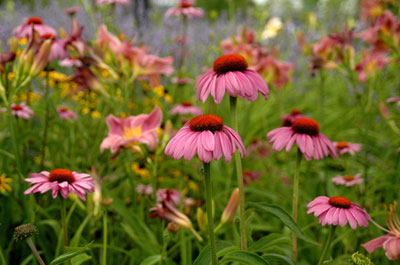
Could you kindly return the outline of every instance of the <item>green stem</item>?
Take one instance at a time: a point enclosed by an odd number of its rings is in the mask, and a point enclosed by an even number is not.
[[[325,256],[329,249],[331,244],[332,240],[336,227],[336,226],[331,225],[330,228],[327,240],[325,244],[319,260],[318,265],[324,264],[323,263]]]
[[[235,159],[237,177],[239,192],[239,201],[240,219],[240,223],[241,245],[241,249],[246,251],[247,247],[246,239],[245,222],[245,199],[243,179],[243,175],[242,164],[240,154],[238,150],[234,153]],[[230,97],[230,105],[233,128],[239,134],[238,128],[237,109],[237,97]]]
[[[107,211],[104,211],[103,214],[103,261],[102,265],[106,265],[107,263],[107,237],[108,233],[107,216]]]
[[[298,206],[299,186],[299,177],[302,154],[299,148],[297,150],[296,166],[293,181],[293,196],[292,211],[292,215],[293,219],[297,224]],[[296,262],[298,257],[297,242],[297,238],[295,234],[293,232],[292,236],[293,246],[292,244],[293,256],[293,257]]]
[[[68,240],[67,229],[66,216],[65,199],[63,197],[59,197],[61,198],[61,218],[63,229],[64,246],[64,250],[65,252],[65,247],[68,246]]]
[[[187,255],[187,248],[185,232],[187,232],[184,229],[180,229],[180,245],[181,263],[182,265],[186,265],[188,264]]]
[[[204,180],[206,200],[206,204],[208,223],[209,239],[211,251],[212,259],[212,265],[217,265],[216,247],[214,231],[214,228],[212,212],[212,191],[210,175],[210,164],[208,163],[204,163]]]
[[[224,223],[220,222],[214,230],[214,233],[216,233],[223,227]]]
[[[26,239],[26,241],[33,253],[40,265],[45,265],[44,261],[43,261],[38,252],[31,238],[30,237]]]
[[[49,80],[49,74],[50,73],[46,72],[46,78],[45,95],[44,99],[46,105],[44,127],[42,143],[42,153],[40,165],[40,170],[42,170],[44,169],[44,165],[46,152],[47,140],[49,124],[50,111],[49,104]]]

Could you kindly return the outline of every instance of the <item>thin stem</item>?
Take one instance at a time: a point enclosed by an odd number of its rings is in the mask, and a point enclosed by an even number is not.
[[[194,228],[191,228],[190,230],[194,236],[195,236],[198,241],[203,242],[203,239],[202,238]]]
[[[214,233],[216,233],[223,227],[224,223],[220,222],[214,230]]]
[[[180,248],[181,260],[181,264],[186,265],[188,264],[187,255],[187,249],[185,232],[187,232],[183,229],[180,229]]]
[[[235,159],[237,177],[239,192],[239,201],[240,219],[240,223],[241,245],[241,249],[246,251],[247,247],[246,239],[245,220],[245,199],[243,179],[243,175],[242,164],[240,154],[238,150],[234,153]],[[237,97],[230,97],[230,105],[232,121],[233,125],[233,129],[238,133],[238,129],[237,108]]]
[[[44,166],[45,157],[46,153],[47,139],[49,124],[50,111],[49,104],[49,74],[47,70],[46,72],[46,77],[45,94],[45,98],[44,98],[46,106],[45,115],[44,127],[42,143],[42,153],[40,165],[40,170],[43,170]]]
[[[68,246],[68,241],[67,228],[66,217],[65,200],[62,196],[61,199],[61,218],[63,229],[64,246],[64,250],[65,252],[65,247]]]
[[[40,265],[45,265],[44,261],[43,261],[38,252],[31,238],[30,237],[26,239],[26,241],[33,253]]]
[[[106,265],[107,263],[107,238],[108,232],[107,215],[107,211],[104,211],[103,214],[103,261],[102,265]]]
[[[212,191],[210,175],[210,164],[208,163],[204,163],[204,179],[205,189],[206,205],[208,222],[209,240],[211,249],[212,261],[212,265],[217,265],[216,247],[214,231],[214,228],[212,212]]]
[[[298,203],[299,183],[299,177],[302,154],[299,148],[297,150],[296,165],[295,172],[293,180],[293,196],[292,211],[292,215],[293,219],[297,224],[298,207]],[[295,234],[293,232],[292,237],[292,245],[293,257],[296,262],[298,258],[297,242],[297,238]]]
[[[325,256],[329,249],[331,244],[332,240],[336,227],[336,226],[331,225],[330,228],[327,240],[325,244],[319,260],[318,265],[321,265],[323,263]]]

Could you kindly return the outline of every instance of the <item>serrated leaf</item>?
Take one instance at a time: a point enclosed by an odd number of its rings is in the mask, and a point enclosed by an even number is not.
[[[284,265],[296,265],[294,261],[288,257],[282,255],[271,253],[266,253],[268,254],[264,254],[263,257],[264,259],[270,262],[276,262],[277,264]]]
[[[203,248],[194,262],[193,265],[209,265],[211,262],[211,250],[210,245],[207,245],[207,246]],[[234,245],[230,242],[224,241],[217,241],[216,244],[216,249],[217,253],[225,249],[233,246]]]
[[[249,252],[245,251],[235,251],[230,253],[229,253],[223,257],[219,264],[221,265],[230,262],[240,262],[247,265],[270,265],[270,263],[265,260],[261,257],[254,253]]]
[[[311,244],[315,245],[319,245],[318,243],[311,239],[302,232],[293,219],[287,212],[280,207],[276,205],[268,204],[264,203],[260,202],[262,203],[249,203],[249,205],[254,207],[263,212],[271,214],[278,218],[290,229],[294,232],[298,238]]]
[[[280,234],[272,233],[274,234],[271,234],[261,238],[249,246],[248,250],[254,252],[262,252],[271,247],[277,245],[289,244],[289,239]]]

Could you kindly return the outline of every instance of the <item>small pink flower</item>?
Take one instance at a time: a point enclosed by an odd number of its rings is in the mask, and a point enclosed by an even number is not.
[[[307,205],[308,209],[306,214],[314,213],[315,218],[319,216],[319,223],[323,226],[328,225],[338,225],[338,224],[342,227],[349,222],[350,226],[354,231],[358,225],[368,227],[368,221],[372,218],[357,204],[353,203],[346,198],[342,197],[333,197],[319,196]]]
[[[201,8],[197,8],[193,7],[193,2],[189,0],[181,0],[179,6],[180,7],[176,7],[170,8],[166,11],[165,16],[165,17],[178,16],[184,16],[188,18],[194,18],[196,17],[201,18],[204,16],[204,12]]]
[[[394,97],[389,98],[385,101],[389,103],[393,102],[396,102],[398,107],[399,105],[400,107],[400,97],[396,96]]]
[[[196,153],[197,153],[200,160],[206,163],[210,162],[212,158],[219,160],[224,154],[226,162],[230,162],[236,148],[240,151],[242,158],[245,153],[245,148],[239,135],[233,130],[223,124],[223,120],[218,116],[208,114],[210,115],[201,115],[196,117],[182,127],[166,146],[165,154],[174,158],[175,159],[179,159],[182,157],[188,161],[192,159]]]
[[[339,176],[332,178],[332,182],[333,182],[338,185],[344,185],[348,187],[358,184],[362,183],[364,180],[365,179],[361,178],[361,174],[359,173],[353,176],[351,175]]]
[[[59,107],[58,106],[57,111],[61,119],[65,120],[70,119],[76,120],[77,119],[77,115],[76,113],[72,111],[67,108],[63,107]]]
[[[187,78],[183,77],[183,78],[174,77],[173,79],[172,77],[172,83],[176,84],[183,85],[187,84],[192,83],[193,80],[191,78]]]
[[[74,7],[65,8],[64,11],[65,14],[72,16],[79,12],[80,12],[81,8],[80,6],[72,6]]]
[[[267,137],[272,145],[272,149],[276,151],[281,151],[286,145],[286,152],[289,152],[295,142],[300,150],[308,161],[313,158],[317,160],[322,159],[330,153],[333,158],[337,158],[337,153],[335,148],[331,141],[324,135],[320,131],[319,123],[312,119],[303,117],[296,119],[290,127],[281,127],[268,132]]]
[[[339,142],[335,142],[333,143],[338,153],[339,152],[341,154],[349,153],[352,155],[356,154],[355,153],[355,152],[359,152],[361,148],[361,144],[347,142],[345,141],[341,141]]]
[[[388,57],[387,59],[387,51],[382,50],[378,49],[371,49],[370,51],[366,52],[363,53],[363,58],[361,62],[360,63],[356,65],[355,69],[358,73],[358,77],[360,82],[364,82],[368,79],[366,78],[373,75],[378,71],[376,70],[381,69],[384,68],[390,61]]]
[[[196,85],[196,98],[203,103],[206,101],[210,93],[214,99],[215,103],[220,104],[226,92],[233,97],[241,97],[245,99],[254,101],[257,100],[258,92],[260,92],[266,100],[269,94],[269,90],[267,85],[263,78],[258,73],[253,70],[248,69],[248,65],[244,57],[238,54],[232,54],[230,55],[225,55],[218,58],[214,63],[213,68],[199,78]]]
[[[177,105],[174,106],[171,111],[171,114],[175,115],[176,114],[185,115],[189,114],[196,115],[194,116],[200,115],[203,113],[201,108],[194,106],[193,105],[190,101],[185,101],[187,102],[182,102],[181,104]]]
[[[194,229],[193,228],[192,222],[190,220],[187,216],[179,211],[176,207],[172,201],[165,201],[161,203],[157,203],[156,206],[150,209],[150,212],[154,212],[150,215],[150,219],[151,218],[159,217],[178,224],[181,226],[190,230]]]
[[[63,198],[67,198],[70,192],[77,194],[85,202],[85,194],[94,191],[94,181],[92,177],[88,174],[73,172],[69,170],[63,169],[55,169],[50,172],[44,171],[31,174],[30,178],[26,178],[25,181],[33,184],[34,185],[23,193],[26,194],[32,194],[38,192],[43,193],[49,190],[53,191],[52,192],[52,197],[56,198],[59,190]]]
[[[290,127],[294,121],[298,118],[300,118],[304,117],[301,113],[301,111],[296,109],[294,109],[290,114],[286,114],[282,116],[282,126],[286,127]]]
[[[171,201],[172,202],[176,205],[178,205],[180,201],[180,194],[177,190],[171,189],[158,189],[157,192],[157,202]]]
[[[49,63],[50,62],[56,59],[61,60],[67,58],[69,52],[67,49],[66,44],[66,40],[57,40],[56,36],[52,34],[48,33],[40,36],[43,40],[47,39],[51,39],[52,40],[50,52],[48,59]]]
[[[270,146],[268,142],[264,140],[262,140],[257,137],[255,137],[247,149],[247,153],[248,157],[251,153],[255,152],[258,157],[259,155],[259,158],[263,158],[267,157],[270,153]]]
[[[19,39],[24,38],[30,39],[31,38],[33,34],[33,30],[37,31],[40,37],[41,36],[45,34],[49,34],[56,35],[56,30],[49,26],[43,23],[42,19],[38,17],[31,17],[27,19],[25,23],[21,25],[14,29],[13,34],[17,38]]]
[[[83,65],[81,61],[77,58],[71,57],[70,58],[66,58],[62,60],[59,61],[59,65],[61,66],[68,67],[76,66],[74,67],[81,67]]]
[[[396,208],[397,204],[395,201],[390,207],[389,219],[386,219],[387,226],[389,230],[378,227],[388,233],[387,234],[372,240],[362,245],[369,254],[382,247],[383,247],[385,251],[386,255],[389,260],[395,260],[400,258],[400,221],[397,216],[396,212]]]
[[[139,194],[144,195],[149,195],[153,194],[153,187],[150,185],[138,184],[136,188],[136,190]]]
[[[34,114],[33,110],[29,107],[27,106],[25,102],[23,102],[19,104],[13,103],[11,104],[12,114],[15,116],[26,119],[30,119],[33,114]],[[1,107],[0,112],[4,112],[7,111],[7,108],[2,108]]]
[[[252,181],[256,181],[262,176],[262,172],[258,171],[252,171],[247,169],[243,171],[244,183],[245,186],[249,185],[249,182]]]
[[[109,115],[106,120],[109,128],[109,135],[102,141],[100,148],[102,153],[106,148],[110,148],[113,154],[123,147],[132,147],[139,144],[146,144],[151,150],[155,150],[158,140],[156,130],[160,127],[162,119],[162,111],[156,106],[151,114],[141,114],[137,116],[133,116],[126,118],[118,118],[112,115]]]
[[[130,4],[130,0],[97,0],[97,5],[112,4],[128,5]]]

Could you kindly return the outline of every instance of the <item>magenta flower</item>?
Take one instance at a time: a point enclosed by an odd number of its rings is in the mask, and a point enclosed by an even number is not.
[[[58,106],[57,111],[61,119],[65,120],[70,119],[76,120],[77,119],[77,115],[76,113],[72,111],[67,108],[63,107],[59,107]]]
[[[244,181],[244,185],[249,185],[249,182],[252,181],[256,181],[262,176],[262,172],[258,171],[253,171],[246,169],[243,172]]]
[[[290,114],[286,114],[282,116],[282,126],[286,127],[290,127],[294,121],[298,118],[300,118],[304,117],[301,113],[301,111],[297,109],[294,109]]]
[[[29,107],[27,106],[25,102],[23,102],[19,104],[13,103],[11,104],[12,114],[15,116],[25,119],[30,119],[33,114],[34,114],[33,110]],[[7,108],[2,108],[1,107],[0,112],[4,112],[7,111]]]
[[[59,64],[60,66],[69,67],[73,67],[73,66],[77,67],[81,67],[83,65],[81,61],[78,58],[72,57],[68,58],[66,58],[60,61],[59,60]]]
[[[179,6],[180,7],[176,7],[170,8],[166,11],[165,16],[165,17],[178,16],[184,16],[188,18],[194,18],[196,17],[201,18],[204,16],[204,12],[201,8],[197,8],[193,7],[193,2],[189,0],[181,0]]]
[[[77,13],[80,12],[81,8],[80,6],[75,6],[67,8],[64,9],[64,13],[68,15],[73,16]]]
[[[381,69],[384,68],[390,61],[388,57],[387,59],[387,51],[382,50],[378,49],[371,49],[370,51],[366,52],[363,53],[363,58],[361,62],[360,63],[356,65],[355,69],[358,73],[358,77],[360,82],[364,82],[368,79],[366,78],[373,75],[378,71],[376,70]]]
[[[386,219],[387,226],[389,230],[383,228],[379,226],[377,227],[387,232],[387,234],[372,240],[362,245],[369,254],[380,248],[383,247],[385,251],[386,255],[389,260],[395,260],[400,258],[400,222],[398,218],[396,212],[396,208],[397,204],[395,201],[390,207],[389,219]]]
[[[223,120],[218,116],[208,114],[210,115],[201,115],[196,117],[184,125],[171,140],[166,147],[165,154],[174,158],[175,159],[179,159],[182,157],[188,161],[197,153],[200,160],[206,163],[210,162],[212,158],[219,160],[224,154],[226,162],[230,161],[234,153],[236,148],[240,151],[242,158],[245,153],[245,148],[239,135],[233,130],[223,124]]]
[[[334,225],[338,225],[338,224],[342,227],[348,222],[354,231],[358,225],[368,227],[368,221],[371,219],[367,212],[366,212],[357,204],[351,202],[347,198],[341,197],[333,197],[319,196],[307,205],[308,209],[306,214],[314,213],[315,218],[319,216],[319,222],[323,227],[327,224]]]
[[[49,26],[43,23],[42,19],[38,17],[31,17],[27,19],[25,23],[21,25],[14,29],[13,34],[17,38],[19,39],[24,38],[30,39],[31,38],[33,34],[33,30],[37,31],[40,37],[41,36],[45,34],[49,34],[56,35],[56,30]]]
[[[88,174],[73,172],[69,170],[63,169],[55,169],[50,172],[44,171],[37,173],[30,174],[30,178],[26,178],[25,181],[33,184],[34,185],[23,193],[26,194],[32,194],[38,192],[43,193],[49,190],[53,191],[52,192],[52,197],[56,199],[59,190],[63,198],[67,198],[70,192],[77,194],[85,202],[85,194],[94,191],[94,181],[92,177]]]
[[[335,142],[333,143],[338,153],[339,152],[341,154],[349,153],[352,155],[356,154],[355,153],[355,152],[359,152],[361,148],[361,144],[347,142],[345,141],[341,141],[339,142]]]
[[[272,149],[276,151],[281,151],[286,145],[286,152],[289,152],[295,142],[300,150],[308,161],[313,158],[317,160],[322,159],[330,153],[333,158],[337,158],[337,153],[335,148],[331,141],[324,135],[320,131],[319,123],[310,118],[303,117],[295,120],[290,127],[281,127],[268,132],[267,137],[272,145]]]
[[[118,118],[112,115],[109,115],[106,120],[109,128],[109,135],[102,142],[100,148],[102,153],[106,148],[110,148],[112,153],[116,152],[121,148],[125,147],[129,148],[139,144],[146,144],[151,150],[155,150],[158,140],[156,130],[160,127],[162,119],[162,111],[156,106],[150,114],[141,114],[137,116],[133,116],[126,118]]]
[[[178,224],[181,226],[190,230],[193,230],[193,226],[192,223],[189,218],[178,210],[172,201],[165,201],[161,203],[157,203],[156,206],[150,209],[151,214],[150,217],[151,218],[159,217]]]
[[[249,155],[254,152],[255,152],[258,157],[262,159],[268,156],[270,152],[270,146],[268,142],[264,140],[262,140],[257,137],[256,137],[252,139],[251,143],[247,149],[247,155]]]
[[[172,109],[170,113],[174,115],[175,114],[186,115],[188,114],[197,115],[195,116],[203,114],[202,109],[196,106],[192,106],[194,105],[189,101],[185,101],[178,105],[175,105]]]
[[[213,68],[199,78],[196,85],[197,95],[195,97],[203,103],[206,101],[210,93],[217,104],[220,104],[226,92],[233,97],[241,97],[247,100],[257,100],[258,92],[260,92],[266,100],[269,94],[269,90],[267,85],[263,78],[258,73],[253,70],[248,69],[248,64],[243,56],[236,54],[232,54],[230,55],[225,55],[218,58],[214,63]]]
[[[158,189],[157,192],[157,202],[171,201],[172,202],[176,205],[178,205],[180,201],[180,194],[177,190],[173,189]]]
[[[333,182],[338,185],[344,185],[348,187],[358,184],[362,183],[364,180],[365,179],[361,178],[361,174],[359,173],[353,176],[353,175],[338,176],[333,178],[332,177],[332,182]]]
[[[144,195],[149,195],[153,194],[153,187],[150,185],[138,184],[136,188],[136,190],[139,194]]]

